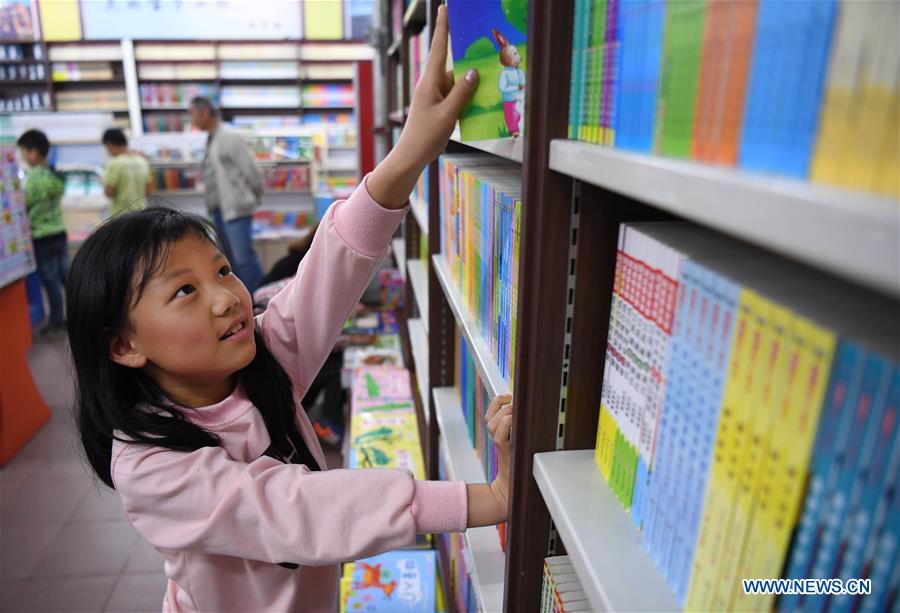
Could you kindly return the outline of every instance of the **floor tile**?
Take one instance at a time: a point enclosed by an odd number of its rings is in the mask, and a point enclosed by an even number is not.
[[[105,609],[109,613],[158,613],[161,609],[166,587],[166,577],[161,573],[152,573],[150,574],[127,574],[122,576],[115,587]]]
[[[0,520],[4,527],[21,524],[48,523],[63,523],[71,517],[92,484],[83,474],[72,478],[60,478],[55,473],[52,478],[46,476],[37,478],[33,472],[28,479],[20,482],[14,487],[4,488],[0,502]]]
[[[164,567],[164,558],[160,553],[143,538],[139,537],[136,541],[130,554],[128,560],[125,570],[126,573],[162,572]]]
[[[39,561],[34,573],[34,577],[51,577],[118,574],[123,570],[137,538],[137,533],[130,524],[123,522],[106,522],[85,524],[72,523],[65,526],[60,534],[55,538]]]
[[[49,546],[62,531],[64,525],[60,524],[29,524],[13,526],[3,526],[0,530],[0,539],[3,543],[0,547],[0,577],[3,581],[30,578],[37,564]]]
[[[70,520],[75,523],[115,521],[127,521],[119,496],[116,492],[98,483],[87,492]]]
[[[19,613],[41,612],[64,613],[80,613],[101,611],[116,583],[116,576],[100,576],[61,579],[22,581],[3,585],[10,589],[9,608],[4,610]]]

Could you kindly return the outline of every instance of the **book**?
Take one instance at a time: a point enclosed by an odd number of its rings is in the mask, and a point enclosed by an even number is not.
[[[349,585],[342,597],[342,610],[350,612],[433,613],[435,606],[436,555],[434,551],[397,551],[386,553],[352,563]]]
[[[462,141],[489,140],[521,136],[524,132],[527,50],[527,3],[521,2],[507,3],[500,0],[490,0],[474,3],[464,0],[450,0],[447,5],[454,77],[458,80],[464,78],[467,71],[474,68],[479,72],[479,83],[474,95],[461,113],[459,122]]]

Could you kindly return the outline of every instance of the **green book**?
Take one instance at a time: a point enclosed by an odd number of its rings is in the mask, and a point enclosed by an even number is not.
[[[667,3],[663,49],[661,85],[657,111],[657,127],[656,150],[661,154],[679,158],[689,158],[693,131],[703,38],[706,14],[706,0],[680,0]]]

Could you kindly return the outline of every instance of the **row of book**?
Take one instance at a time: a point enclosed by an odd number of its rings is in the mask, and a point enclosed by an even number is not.
[[[498,471],[498,455],[486,422],[485,416],[492,398],[490,393],[480,376],[475,365],[471,351],[457,328],[456,337],[457,357],[455,364],[455,386],[459,392],[463,416],[467,426],[469,439],[481,464],[486,483],[490,483],[496,478]],[[501,549],[506,551],[506,523],[497,526]]]
[[[156,189],[164,191],[187,190],[194,190],[201,194],[202,182],[201,173],[199,169],[193,168],[154,168]]]
[[[355,105],[355,94],[353,84],[303,84],[301,87],[301,94],[303,106],[309,108],[352,107]]]
[[[386,553],[362,560],[343,564],[340,588],[340,613],[432,613],[445,611],[441,586],[436,579],[437,559],[435,551],[417,551],[401,550]]]
[[[424,170],[417,180],[410,197],[410,205],[416,210],[418,218],[422,219],[425,225],[424,232],[428,230],[430,186],[429,187],[430,166],[426,166]]]
[[[59,62],[51,65],[51,74],[53,82],[84,81],[100,81],[111,80],[115,78],[112,63],[89,63],[69,62],[65,63]],[[122,78],[121,73],[118,78]]]
[[[218,104],[218,92],[215,84],[199,83],[176,83],[171,84],[144,84],[140,85],[141,106],[146,109],[161,108],[167,109],[174,107],[181,109],[186,109],[194,97],[202,96],[210,100],[214,106]]]
[[[15,60],[32,59],[39,60],[43,58],[43,48],[40,44],[36,43],[30,45],[31,51],[30,57],[26,58],[27,43],[20,43],[18,44],[4,44],[0,45],[0,61],[7,60]]]
[[[516,347],[516,317],[521,209],[521,167],[496,157],[483,154],[446,154],[439,159],[441,250],[457,287],[476,324],[479,334],[483,337],[499,367],[501,374],[512,387],[514,380],[513,359]]]
[[[540,613],[590,613],[592,609],[580,581],[568,556],[553,556],[544,559],[543,580]]]
[[[569,138],[640,152],[647,152],[781,174],[900,197],[900,45],[894,27],[900,20],[900,4],[893,2],[856,2],[852,0],[820,0],[816,2],[786,2],[782,0],[648,0],[636,3],[623,0],[578,0],[575,4],[569,119]]]
[[[348,467],[353,468],[403,468],[409,470],[417,480],[426,479],[416,412],[413,402],[408,370],[387,366],[366,366],[353,372],[351,394],[351,442],[348,454]]]
[[[0,81],[31,81],[44,82],[46,78],[44,64],[6,64],[0,65]]]
[[[123,112],[129,110],[125,88],[104,88],[94,90],[58,91],[56,95],[57,111],[118,111]]]
[[[216,65],[211,63],[154,63],[150,64],[140,63],[137,68],[139,80],[213,80],[217,79],[217,72]]]
[[[251,132],[249,136],[254,158],[259,161],[281,160],[290,161],[307,161],[313,159],[313,143],[314,139],[312,135],[304,136],[256,136]]]
[[[310,166],[298,166],[292,167],[266,167],[262,169],[262,172],[265,190],[269,192],[286,191],[309,191],[311,186],[310,177]]]
[[[472,560],[467,548],[465,533],[444,533],[435,536],[447,556],[444,562],[444,583],[448,589],[448,595],[452,597],[452,609],[449,605],[447,609],[459,613],[480,613],[484,610],[480,603],[475,589],[472,574]],[[446,479],[446,475],[443,456],[441,455],[439,465],[441,479]]]
[[[596,451],[598,467],[642,534],[642,542],[681,604],[691,610],[771,609],[773,596],[747,596],[741,588],[740,578],[829,578],[884,577],[861,602],[832,595],[829,610],[877,610],[899,577],[888,578],[897,559],[897,486],[900,463],[897,411],[900,400],[900,325],[895,304],[686,222],[628,223],[620,227]],[[822,610],[825,596],[804,599],[782,598],[782,610]]]
[[[430,33],[427,25],[418,33],[410,36],[408,43],[409,71],[410,71],[408,83],[409,88],[408,92],[409,100],[412,100],[415,88],[424,72],[430,45]]]
[[[52,110],[52,105],[49,92],[45,91],[31,91],[24,93],[18,93],[10,95],[5,92],[0,95],[0,111],[5,112],[30,111],[39,110]],[[41,87],[44,85],[39,83],[34,87]]]

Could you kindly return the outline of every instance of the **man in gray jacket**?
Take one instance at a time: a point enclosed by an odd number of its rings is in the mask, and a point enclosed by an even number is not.
[[[252,214],[259,205],[263,189],[262,177],[252,158],[247,144],[239,133],[220,122],[212,104],[207,98],[197,97],[191,101],[189,110],[192,124],[197,128],[209,133],[203,165],[203,179],[206,191],[207,206],[218,230],[227,243],[234,271],[251,293],[258,287],[262,277],[261,266],[252,244]]]

